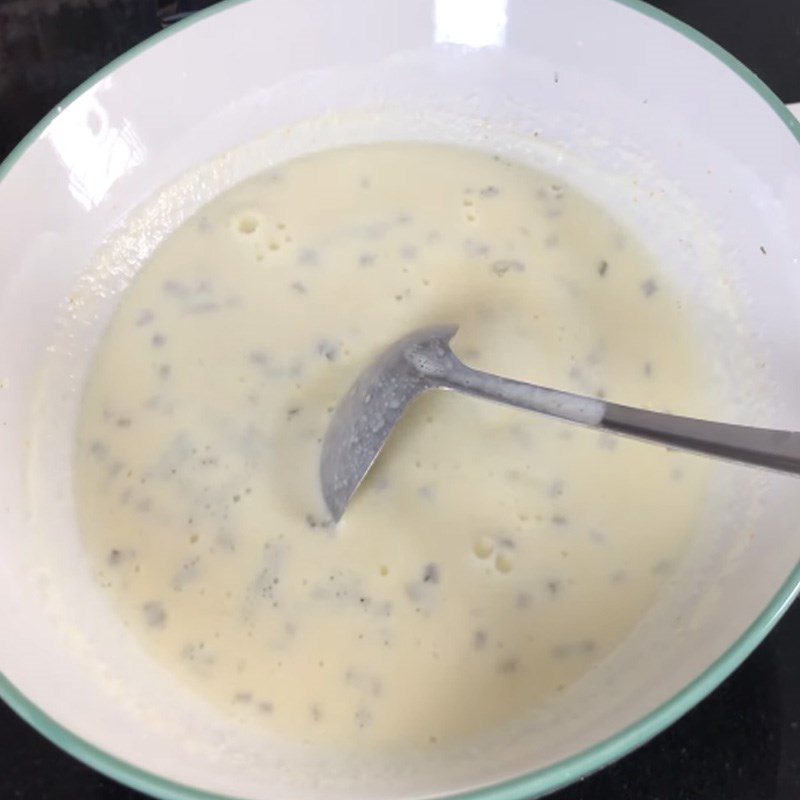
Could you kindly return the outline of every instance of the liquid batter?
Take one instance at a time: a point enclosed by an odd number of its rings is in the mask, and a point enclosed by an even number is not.
[[[613,648],[643,614],[676,564],[702,510],[710,469],[703,460],[451,393],[430,393],[415,402],[338,526],[329,523],[317,478],[320,444],[330,413],[358,373],[393,340],[422,325],[453,322],[461,326],[452,348],[469,365],[512,377],[623,402],[677,411],[703,408],[702,371],[678,296],[650,257],[612,218],[568,185],[497,156],[443,145],[398,143],[355,147],[320,153],[260,175],[217,198],[165,241],[125,295],[96,356],[85,390],[76,446],[75,488],[82,529],[99,578],[126,623],[154,657],[227,711],[293,739],[367,746],[432,746],[500,724],[568,686]]]

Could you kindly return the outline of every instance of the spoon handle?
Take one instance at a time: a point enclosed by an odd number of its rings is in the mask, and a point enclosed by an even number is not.
[[[608,402],[600,427],[615,432],[668,445],[672,447],[800,475],[800,433],[787,431],[758,428],[696,419],[649,411]]]
[[[438,385],[488,399],[583,424],[681,449],[800,475],[800,432],[765,429],[695,419],[630,407],[509,379],[473,369],[454,358],[445,371],[438,374]]]

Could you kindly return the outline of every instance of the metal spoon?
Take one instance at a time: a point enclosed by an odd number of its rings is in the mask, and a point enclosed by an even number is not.
[[[439,325],[418,330],[393,343],[360,375],[334,413],[323,441],[320,472],[324,499],[334,520],[338,521],[410,402],[423,392],[436,388],[450,389],[609,431],[649,440],[673,447],[800,475],[800,433],[747,427],[676,416],[629,407],[508,379],[473,369],[462,363],[451,351],[449,342],[458,329],[458,325]]]

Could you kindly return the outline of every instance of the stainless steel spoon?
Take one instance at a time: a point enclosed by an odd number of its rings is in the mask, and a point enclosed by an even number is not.
[[[417,330],[391,345],[360,375],[334,413],[323,441],[320,472],[324,499],[334,520],[338,521],[410,402],[421,393],[435,388],[450,389],[609,431],[649,440],[673,447],[800,475],[800,433],[747,427],[676,416],[629,407],[508,379],[473,369],[462,363],[451,351],[449,342],[459,327],[455,325],[440,325]]]

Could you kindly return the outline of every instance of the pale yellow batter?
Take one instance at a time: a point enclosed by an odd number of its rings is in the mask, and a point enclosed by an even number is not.
[[[331,410],[364,365],[394,339],[427,323],[458,323],[454,351],[474,367],[577,392],[661,408],[703,407],[702,370],[676,294],[645,251],[602,211],[569,186],[489,154],[438,145],[386,144],[324,152],[258,176],[218,198],[167,239],[127,293],[98,351],[85,392],[76,449],[75,487],[82,528],[99,577],[125,622],[157,658],[221,707],[294,739],[364,745],[430,746],[498,724],[572,683],[615,646],[643,614],[679,557],[702,509],[710,469],[703,460],[450,393],[431,393],[415,403],[339,525],[331,526],[320,498],[317,474],[320,443]]]

